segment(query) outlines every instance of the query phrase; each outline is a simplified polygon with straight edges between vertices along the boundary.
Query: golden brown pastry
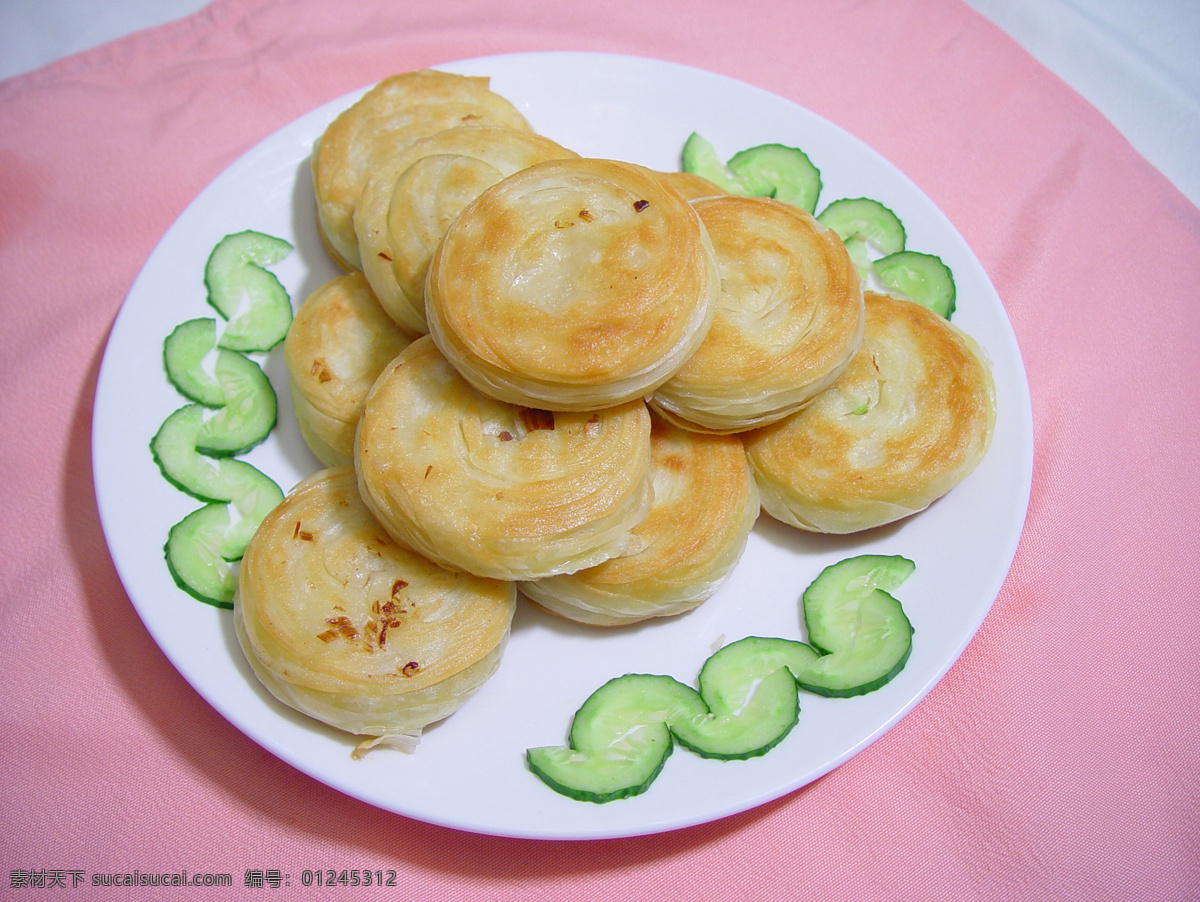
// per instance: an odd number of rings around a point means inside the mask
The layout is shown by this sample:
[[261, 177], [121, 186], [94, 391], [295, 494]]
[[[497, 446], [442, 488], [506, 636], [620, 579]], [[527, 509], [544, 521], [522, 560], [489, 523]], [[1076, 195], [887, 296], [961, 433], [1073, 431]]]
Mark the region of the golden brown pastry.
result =
[[379, 82], [336, 118], [322, 133], [313, 150], [311, 164], [320, 234], [333, 258], [345, 269], [362, 269], [353, 223], [353, 212], [365, 183], [377, 166], [415, 141], [449, 128], [465, 125], [497, 125], [529, 129], [527, 121], [509, 101], [489, 89], [489, 78], [460, 75], [428, 69], [394, 75]]
[[801, 408], [836, 379], [859, 345], [862, 333], [862, 291], [859, 277], [841, 239], [800, 208], [767, 198], [725, 195], [692, 201], [712, 239], [720, 274], [721, 293], [713, 324], [697, 352], [650, 398], [653, 409], [682, 426], [716, 432], [742, 431], [777, 420]]
[[235, 632], [253, 670], [272, 695], [285, 704], [338, 729], [372, 740], [410, 737], [459, 708], [494, 672], [504, 651], [516, 602], [515, 585], [445, 569], [394, 542], [360, 501], [353, 468], [340, 467], [318, 472], [296, 486], [258, 528], [242, 560], [234, 609]]
[[293, 404], [301, 434], [313, 454], [328, 467], [352, 463], [354, 433], [366, 395], [378, 374], [411, 340], [382, 309], [361, 272], [335, 278], [315, 291], [297, 310], [284, 343], [283, 352]]
[[922, 510], [963, 480], [979, 463], [990, 444], [995, 418], [994, 388], [990, 369], [974, 341], [945, 319], [912, 301], [866, 292], [866, 330], [861, 348], [839, 380], [804, 409], [785, 420], [742, 435], [767, 514], [805, 530], [829, 533], [848, 533], [885, 524]]
[[542, 160], [577, 156], [550, 139], [525, 129], [496, 126], [465, 126], [448, 129], [418, 141], [377, 166], [366, 183], [355, 209], [354, 222], [363, 271], [383, 306], [400, 325], [419, 334], [427, 331], [424, 308], [424, 284], [430, 258], [449, 224], [470, 201], [500, 179]]
[[760, 509], [758, 491], [749, 470], [742, 442], [737, 436], [703, 434], [681, 429], [654, 417], [651, 439], [654, 503], [647, 519], [633, 531], [646, 545], [639, 553], [608, 560], [592, 568], [520, 584], [521, 591], [540, 605], [560, 615], [579, 622], [603, 626], [622, 625], [654, 617], [673, 615], [692, 609], [711, 596], [728, 577], [740, 559]]
[[416, 340], [385, 369], [369, 393], [358, 428], [355, 459], [363, 499], [393, 536], [441, 564], [485, 576], [506, 579], [533, 579], [590, 566], [639, 547], [631, 530], [647, 516], [651, 502], [649, 411], [641, 400], [594, 412], [550, 412], [511, 405], [478, 392], [450, 366], [427, 335]]
[[666, 171], [659, 174], [663, 179], [682, 196], [689, 201], [701, 198], [726, 194], [727, 192], [711, 181], [697, 174], [685, 172]]
[[487, 189], [461, 213], [447, 231], [430, 264], [426, 287], [426, 311], [431, 335], [449, 361], [479, 390], [516, 404], [566, 410], [599, 409], [642, 397], [677, 371], [707, 333], [719, 287], [711, 246], [697, 212], [651, 170], [623, 162], [590, 158], [546, 161], [526, 168]]

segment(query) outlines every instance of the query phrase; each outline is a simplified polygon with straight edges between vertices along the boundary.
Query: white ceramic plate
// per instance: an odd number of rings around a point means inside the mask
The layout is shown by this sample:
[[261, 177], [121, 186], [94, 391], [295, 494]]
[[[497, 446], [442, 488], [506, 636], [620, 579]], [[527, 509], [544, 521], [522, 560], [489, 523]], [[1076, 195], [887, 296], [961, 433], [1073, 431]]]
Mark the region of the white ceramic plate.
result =
[[[210, 314], [202, 283], [203, 264], [214, 245], [227, 233], [251, 228], [288, 239], [296, 250], [274, 269], [297, 305], [335, 272], [316, 234], [308, 166], [312, 142], [357, 93], [316, 109], [263, 141], [205, 189], [165, 234], [129, 294], [114, 325], [100, 374], [94, 413], [93, 452], [98, 504], [111, 553], [129, 596], [156, 642], [191, 685], [233, 724], [280, 758], [346, 794], [412, 818], [470, 831], [518, 837], [568, 839], [619, 837], [664, 831], [718, 819], [780, 797], [825, 774], [882, 735], [926, 695], [963, 651], [986, 615], [1010, 566], [1024, 521], [1032, 471], [1032, 425], [1027, 383], [1012, 329], [984, 270], [951, 224], [907, 178], [865, 145], [820, 117], [765, 91], [704, 71], [646, 59], [580, 53], [533, 53], [461, 61], [441, 68], [492, 77], [492, 88], [518, 105], [536, 129], [584, 155], [614, 157], [662, 169], [677, 169], [681, 145], [693, 129], [708, 137], [723, 156], [762, 142], [801, 146], [823, 172], [822, 204], [843, 196], [874, 196], [896, 211], [907, 227], [910, 248], [941, 255], [957, 276], [959, 306], [953, 320], [981, 343], [994, 366], [999, 412], [993, 445], [977, 472], [930, 509], [897, 525], [848, 539], [806, 535], [761, 517], [740, 566], [721, 591], [687, 616], [607, 632], [581, 628], [522, 605], [500, 671], [458, 713], [427, 731], [415, 755], [381, 749], [352, 761], [353, 740], [280, 706], [256, 683], [237, 646], [229, 613], [195, 601], [173, 585], [161, 551], [170, 526], [199, 505], [161, 478], [147, 444], [167, 415], [184, 402], [164, 379], [160, 343], [178, 322]], [[764, 757], [744, 762], [709, 761], [679, 749], [649, 790], [640, 797], [601, 805], [572, 801], [549, 790], [524, 767], [525, 748], [563, 742], [574, 710], [603, 681], [629, 671], [669, 674], [689, 684], [718, 645], [751, 634], [803, 639], [798, 596], [824, 565], [864, 551], [904, 555], [917, 562], [916, 572], [897, 593], [916, 629], [912, 658], [897, 679], [873, 694], [845, 701], [803, 696], [801, 722], [785, 741]], [[318, 467], [296, 429], [279, 350], [261, 359], [280, 399], [280, 422], [270, 439], [245, 457], [287, 489]]]

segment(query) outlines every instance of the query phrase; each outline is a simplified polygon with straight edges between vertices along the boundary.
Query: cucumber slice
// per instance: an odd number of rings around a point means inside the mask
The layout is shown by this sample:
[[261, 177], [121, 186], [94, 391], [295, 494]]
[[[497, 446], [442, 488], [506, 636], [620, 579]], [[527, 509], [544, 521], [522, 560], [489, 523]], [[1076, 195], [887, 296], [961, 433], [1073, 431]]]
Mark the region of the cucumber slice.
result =
[[876, 260], [873, 264], [873, 271], [886, 288], [928, 308], [948, 319], [952, 316], [956, 305], [956, 290], [952, 272], [938, 256], [905, 250]]
[[290, 298], [276, 276], [264, 268], [280, 261], [292, 250], [292, 245], [282, 239], [249, 230], [225, 236], [216, 246], [207, 261], [204, 278], [210, 304], [228, 321], [219, 339], [219, 346], [236, 351], [267, 351], [285, 338], [292, 317]]
[[732, 194], [744, 196], [768, 196], [794, 205], [813, 213], [821, 188], [820, 172], [802, 150], [780, 144], [765, 144], [743, 150], [735, 154], [727, 163], [723, 163], [711, 143], [694, 131], [685, 142], [681, 157], [682, 171], [702, 176]]
[[220, 607], [231, 607], [237, 580], [236, 570], [231, 563], [240, 559], [261, 522], [283, 499], [283, 493], [276, 483], [250, 465], [222, 460], [222, 464], [237, 463], [238, 479], [227, 487], [231, 503], [212, 502], [193, 512], [170, 529], [164, 551], [168, 568], [177, 585], [199, 600]]
[[734, 177], [747, 187], [747, 193], [762, 196], [770, 196], [777, 200], [794, 205], [810, 213], [814, 213], [822, 186], [820, 172], [801, 149], [780, 144], [764, 144], [738, 152], [728, 161], [727, 168]]
[[831, 202], [817, 218], [820, 223], [833, 230], [847, 243], [852, 239], [858, 239], [875, 248], [884, 256], [897, 253], [905, 249], [906, 235], [902, 222], [893, 211], [878, 201], [864, 197], [860, 198], [844, 198]]
[[890, 593], [912, 573], [916, 565], [902, 556], [862, 555], [847, 559], [824, 569], [803, 594], [804, 617], [810, 644], [821, 655], [793, 674], [802, 688], [824, 696], [847, 697], [868, 693], [885, 684], [902, 670], [911, 652], [913, 629], [900, 604]]
[[551, 788], [563, 795], [581, 801], [602, 803], [635, 796], [646, 791], [661, 771], [673, 748], [671, 734], [663, 723], [638, 726], [638, 732], [627, 737], [625, 748], [619, 751], [584, 752], [564, 746], [535, 747], [527, 750], [526, 757], [529, 769]]
[[231, 550], [225, 541], [230, 519], [227, 505], [213, 503], [196, 510], [171, 528], [164, 549], [168, 569], [177, 585], [198, 600], [222, 608], [231, 608], [237, 582], [236, 568], [225, 555]]
[[172, 385], [189, 399], [211, 408], [219, 408], [259, 392], [274, 394], [269, 381], [259, 365], [240, 353], [217, 347], [217, 324], [213, 318], [197, 318], [181, 324], [165, 339], [163, 353], [165, 370]]
[[732, 175], [721, 160], [710, 142], [694, 131], [686, 140], [682, 149], [681, 162], [682, 171], [702, 176], [731, 194], [745, 195], [749, 193], [745, 186]]
[[602, 803], [642, 794], [657, 776], [674, 747], [667, 721], [678, 718], [701, 716], [707, 712], [697, 692], [668, 676], [628, 674], [606, 682], [585, 701], [573, 719], [568, 746], [549, 746], [527, 749], [526, 756], [531, 771], [556, 791], [578, 800]]
[[233, 490], [229, 507], [230, 521], [221, 554], [228, 560], [236, 560], [241, 558], [249, 542], [261, 523], [284, 499], [284, 495], [277, 483], [255, 468], [251, 468], [257, 476], [246, 479]]
[[773, 668], [755, 668], [750, 647], [742, 641], [724, 647], [706, 661], [699, 676], [700, 694], [710, 711], [707, 715], [677, 720], [670, 723], [671, 732], [681, 744], [703, 757], [726, 759], [746, 759], [763, 755], [784, 739], [798, 722], [800, 706], [796, 682], [786, 667], [781, 664]]
[[259, 477], [266, 479], [254, 466], [227, 456], [214, 457], [200, 452], [198, 447], [207, 425], [205, 420], [206, 408], [197, 404], [189, 404], [177, 410], [166, 419], [150, 443], [152, 456], [166, 479], [178, 488], [201, 500], [227, 502], [251, 494], [258, 484]]

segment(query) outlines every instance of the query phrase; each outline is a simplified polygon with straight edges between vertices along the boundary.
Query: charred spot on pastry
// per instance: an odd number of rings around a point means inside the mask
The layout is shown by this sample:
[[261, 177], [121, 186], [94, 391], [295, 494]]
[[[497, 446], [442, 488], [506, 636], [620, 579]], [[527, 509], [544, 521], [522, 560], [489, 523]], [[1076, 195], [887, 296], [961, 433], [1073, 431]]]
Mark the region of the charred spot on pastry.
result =
[[521, 407], [519, 412], [519, 416], [524, 427], [529, 432], [541, 430], [553, 431], [555, 427], [554, 412], [541, 409]]

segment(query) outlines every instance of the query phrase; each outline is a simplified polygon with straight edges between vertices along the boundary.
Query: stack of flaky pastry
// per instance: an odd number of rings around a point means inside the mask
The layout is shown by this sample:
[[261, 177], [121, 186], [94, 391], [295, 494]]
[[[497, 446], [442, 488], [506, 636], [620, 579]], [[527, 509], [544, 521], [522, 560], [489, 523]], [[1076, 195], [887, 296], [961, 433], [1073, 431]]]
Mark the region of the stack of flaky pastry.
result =
[[345, 274], [319, 289], [298, 310], [284, 347], [295, 411], [307, 445], [327, 467], [300, 484], [262, 524], [242, 561], [235, 613], [239, 638], [255, 671], [276, 698], [329, 724], [365, 737], [411, 736], [459, 707], [496, 669], [520, 592], [544, 608], [581, 623], [612, 626], [685, 612], [712, 595], [737, 564], [759, 511], [804, 530], [848, 534], [920, 511], [968, 475], [988, 448], [995, 416], [991, 375], [974, 342], [944, 319], [915, 303], [865, 290], [841, 240], [806, 212], [775, 200], [728, 195], [704, 180], [612, 159], [584, 158], [541, 135], [484, 79], [422, 69], [383, 80], [330, 124], [313, 150], [312, 170], [320, 235]]

